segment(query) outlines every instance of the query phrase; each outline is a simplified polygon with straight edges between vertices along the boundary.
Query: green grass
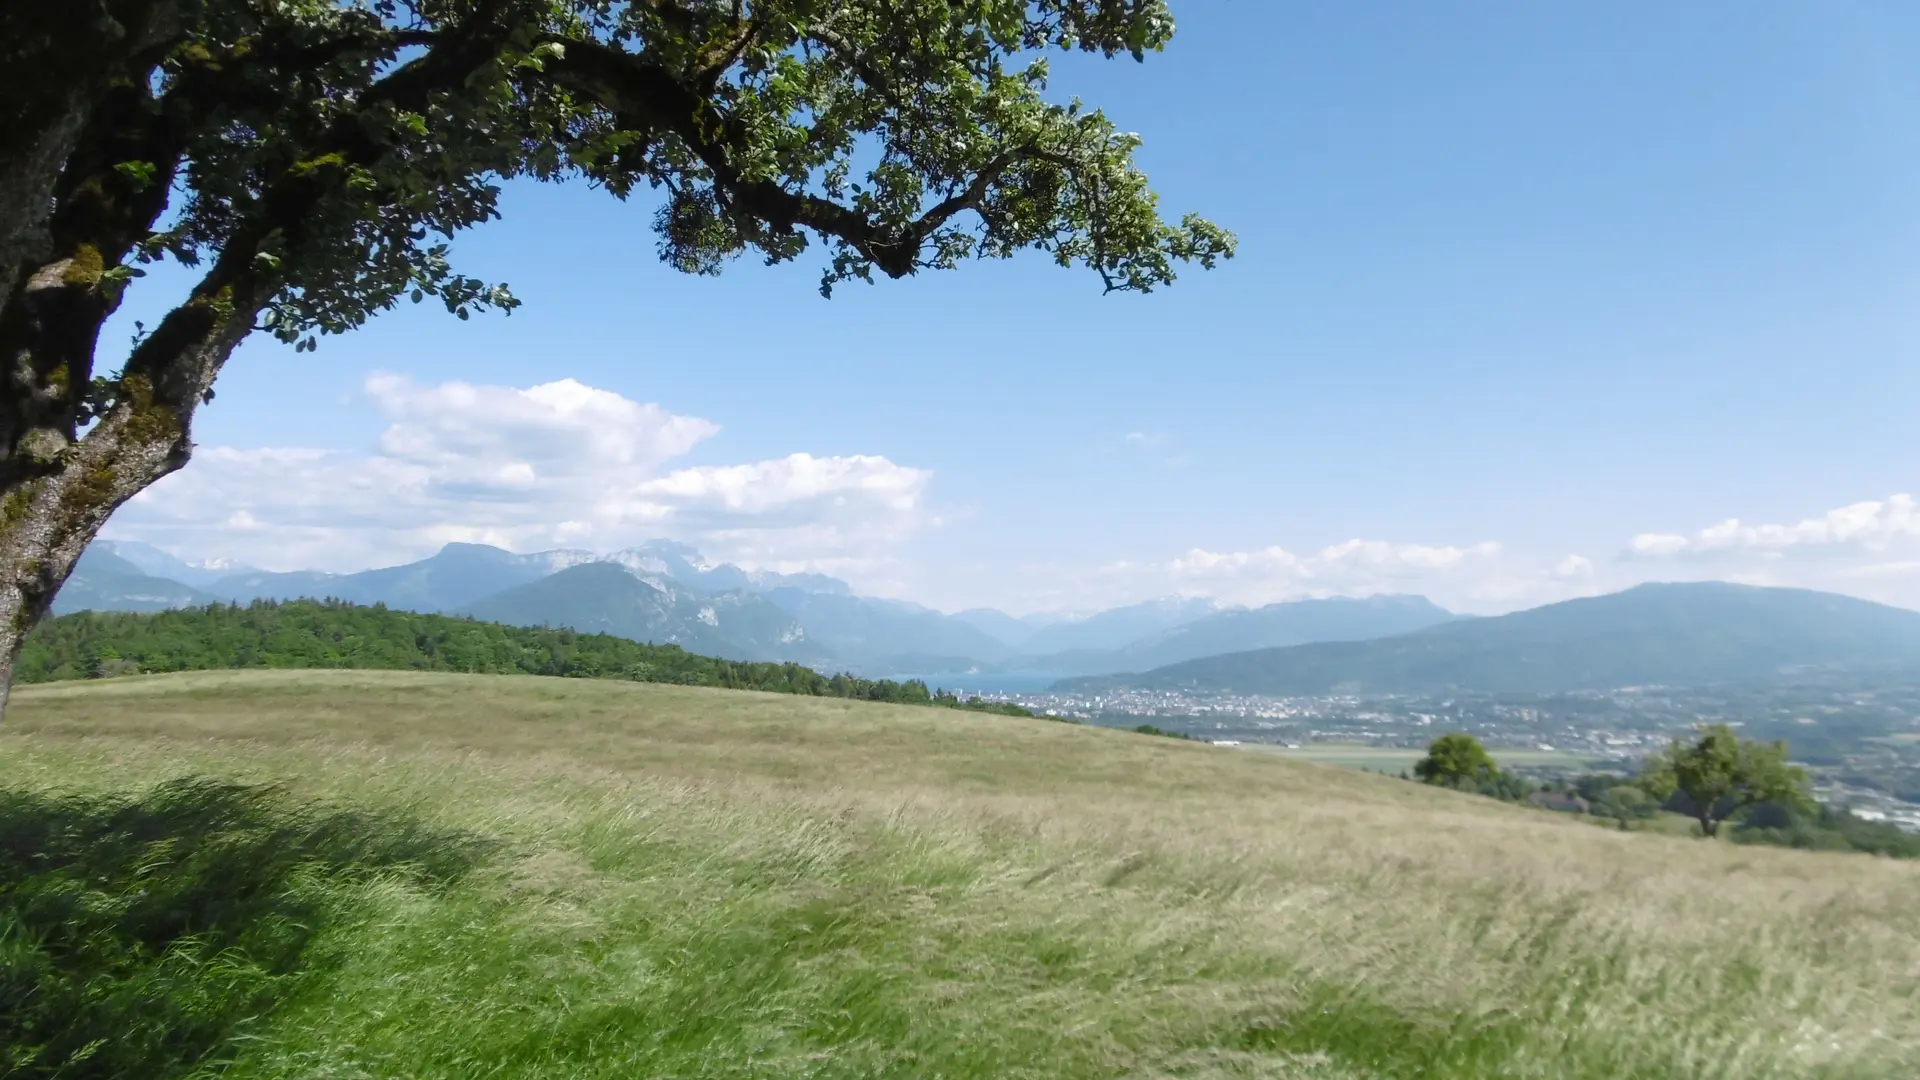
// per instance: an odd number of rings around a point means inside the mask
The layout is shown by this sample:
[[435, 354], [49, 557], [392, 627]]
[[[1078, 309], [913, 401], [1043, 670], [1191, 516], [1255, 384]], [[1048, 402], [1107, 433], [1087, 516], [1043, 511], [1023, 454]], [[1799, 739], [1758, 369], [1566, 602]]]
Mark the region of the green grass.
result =
[[[0, 1033], [62, 1031], [56, 1052], [105, 1040], [79, 1063], [39, 1060], [16, 1075], [184, 1077], [1177, 1078], [1912, 1078], [1920, 1063], [1920, 867], [1891, 860], [1723, 845], [1591, 828], [1550, 814], [1280, 757], [1040, 721], [807, 698], [577, 680], [386, 673], [202, 673], [20, 689], [0, 740], [0, 837], [30, 837], [9, 850], [58, 854], [6, 863], [0, 906], [16, 921], [34, 895], [73, 894], [85, 949], [0, 942], [0, 985], [14, 987]], [[23, 971], [96, 988], [26, 1011]], [[178, 917], [158, 931], [122, 917], [156, 896]], [[70, 922], [41, 913], [27, 919], [42, 943]]]

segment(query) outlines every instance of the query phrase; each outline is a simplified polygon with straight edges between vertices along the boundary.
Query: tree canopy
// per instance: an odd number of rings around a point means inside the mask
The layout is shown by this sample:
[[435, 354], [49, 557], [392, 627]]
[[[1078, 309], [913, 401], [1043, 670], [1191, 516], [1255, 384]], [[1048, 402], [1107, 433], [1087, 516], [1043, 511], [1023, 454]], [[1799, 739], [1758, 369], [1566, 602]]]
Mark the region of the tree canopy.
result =
[[1493, 777], [1499, 771], [1484, 746], [1472, 736], [1464, 733], [1448, 733], [1434, 740], [1425, 756], [1414, 765], [1414, 772], [1423, 782], [1461, 788], [1471, 788]]
[[1746, 807], [1767, 803], [1802, 809], [1812, 808], [1805, 771], [1788, 763], [1785, 742], [1764, 743], [1739, 737], [1728, 725], [1718, 724], [1703, 728], [1694, 740], [1677, 739], [1661, 753], [1648, 758], [1638, 785], [1656, 797], [1666, 798], [1677, 792], [1684, 794], [1705, 838], [1716, 837], [1721, 822]]
[[[822, 245], [820, 289], [1030, 251], [1095, 272], [1106, 289], [1145, 292], [1172, 281], [1181, 262], [1209, 267], [1234, 253], [1233, 237], [1199, 216], [1167, 221], [1133, 156], [1141, 141], [1096, 110], [1050, 91], [1047, 55], [1062, 50], [1139, 59], [1169, 42], [1174, 24], [1165, 0], [68, 0], [0, 5], [0, 357], [0, 655], [9, 660], [108, 513], [189, 457], [192, 419], [237, 343], [258, 329], [305, 350], [401, 302], [435, 301], [459, 317], [518, 303], [505, 285], [460, 274], [447, 241], [496, 215], [503, 181], [582, 179], [621, 199], [651, 189], [659, 257], [680, 270], [707, 275], [748, 251], [777, 264]], [[95, 360], [101, 326], [146, 264], [167, 258], [202, 271], [188, 296], [123, 354]]]

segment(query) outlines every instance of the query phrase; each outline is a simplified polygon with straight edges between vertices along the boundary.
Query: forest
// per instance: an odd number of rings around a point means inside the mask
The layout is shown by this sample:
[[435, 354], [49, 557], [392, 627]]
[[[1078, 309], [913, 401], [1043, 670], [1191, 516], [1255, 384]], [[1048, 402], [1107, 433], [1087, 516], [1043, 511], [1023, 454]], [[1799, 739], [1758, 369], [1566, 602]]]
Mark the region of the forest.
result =
[[178, 671], [259, 668], [323, 668], [434, 671], [628, 680], [954, 708], [1032, 717], [1027, 709], [930, 689], [924, 682], [861, 678], [844, 673], [828, 675], [796, 663], [738, 661], [690, 653], [676, 645], [643, 643], [607, 634], [587, 634], [561, 628], [509, 626], [463, 618], [328, 601], [302, 600], [188, 608], [156, 613], [80, 612], [43, 621], [28, 637], [14, 676], [19, 684]]

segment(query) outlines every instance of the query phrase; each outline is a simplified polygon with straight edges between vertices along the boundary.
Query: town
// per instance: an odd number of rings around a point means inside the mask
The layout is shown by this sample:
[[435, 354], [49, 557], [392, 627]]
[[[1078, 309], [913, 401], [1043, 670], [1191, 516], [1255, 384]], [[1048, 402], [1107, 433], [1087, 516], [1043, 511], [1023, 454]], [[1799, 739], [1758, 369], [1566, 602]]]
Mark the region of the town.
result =
[[1920, 832], [1920, 681], [1833, 675], [1791, 684], [1690, 689], [1643, 687], [1546, 695], [1499, 695], [1268, 697], [1168, 690], [1112, 690], [1096, 693], [982, 692], [986, 700], [1022, 705], [1044, 715], [1107, 726], [1133, 727], [1144, 724], [1215, 743], [1295, 749], [1335, 746], [1419, 750], [1440, 734], [1456, 730], [1472, 734], [1494, 752], [1518, 753], [1514, 767], [1542, 779], [1588, 770], [1631, 771], [1644, 755], [1701, 724], [1726, 723], [1756, 738], [1785, 740], [1795, 761], [1807, 768], [1820, 801], [1849, 807], [1856, 815]]

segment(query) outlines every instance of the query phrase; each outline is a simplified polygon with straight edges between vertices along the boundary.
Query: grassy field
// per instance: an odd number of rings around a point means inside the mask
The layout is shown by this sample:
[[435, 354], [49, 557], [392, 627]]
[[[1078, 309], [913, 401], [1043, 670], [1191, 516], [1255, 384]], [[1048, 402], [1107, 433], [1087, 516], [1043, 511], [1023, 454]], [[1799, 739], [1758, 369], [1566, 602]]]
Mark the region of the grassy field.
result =
[[[1246, 748], [1300, 760], [1395, 775], [1410, 770], [1424, 754], [1424, 750], [1414, 748], [1382, 747], [1363, 744], [1316, 743], [1294, 747], [1276, 746], [1269, 744], [1247, 744]], [[1498, 765], [1504, 768], [1536, 766], [1578, 767], [1590, 764], [1590, 759], [1568, 752], [1501, 748], [1492, 748], [1490, 752]]]
[[19, 689], [0, 744], [0, 1055], [0, 1075], [291, 1078], [1300, 1078], [1901, 1078], [1920, 1076], [1920, 865], [1606, 831], [1548, 814], [1282, 757], [1049, 722], [804, 698], [579, 680], [386, 673], [197, 673]]

